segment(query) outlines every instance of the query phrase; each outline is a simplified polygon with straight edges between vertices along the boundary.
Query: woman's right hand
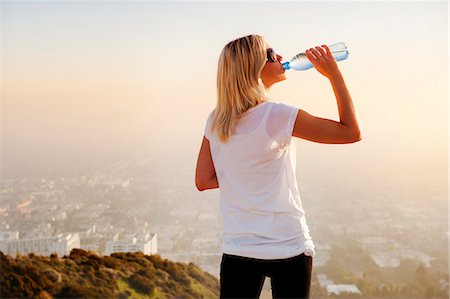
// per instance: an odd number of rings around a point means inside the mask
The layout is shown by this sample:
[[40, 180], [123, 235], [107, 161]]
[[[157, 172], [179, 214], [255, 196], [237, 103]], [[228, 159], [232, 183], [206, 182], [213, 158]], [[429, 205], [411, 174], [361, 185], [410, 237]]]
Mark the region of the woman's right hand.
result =
[[314, 66], [318, 72], [319, 72], [329, 79], [330, 79], [335, 75], [339, 74], [340, 72], [336, 61], [327, 45], [321, 45], [327, 51], [324, 51], [321, 47], [317, 46], [315, 48], [311, 48], [305, 51], [306, 55], [310, 61]]

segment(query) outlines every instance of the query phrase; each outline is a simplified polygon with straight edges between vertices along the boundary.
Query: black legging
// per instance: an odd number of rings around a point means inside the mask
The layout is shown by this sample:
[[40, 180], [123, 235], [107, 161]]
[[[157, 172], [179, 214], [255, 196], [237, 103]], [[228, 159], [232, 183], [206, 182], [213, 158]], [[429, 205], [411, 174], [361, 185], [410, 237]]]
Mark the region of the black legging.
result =
[[226, 254], [223, 253], [220, 268], [220, 298], [259, 298], [264, 282], [266, 276], [271, 277], [272, 295], [273, 298], [309, 298], [309, 293], [311, 280], [312, 264], [312, 257], [308, 256], [303, 253], [292, 258], [270, 260], [258, 259]]

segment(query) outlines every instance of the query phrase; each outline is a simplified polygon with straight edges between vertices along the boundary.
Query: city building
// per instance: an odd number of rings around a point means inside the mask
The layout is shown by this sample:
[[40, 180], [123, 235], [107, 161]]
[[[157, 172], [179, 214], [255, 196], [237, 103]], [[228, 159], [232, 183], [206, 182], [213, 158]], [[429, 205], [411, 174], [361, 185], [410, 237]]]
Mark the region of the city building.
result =
[[110, 255], [117, 252], [136, 252], [140, 251], [146, 255], [155, 254], [157, 253], [157, 233], [151, 234], [148, 232], [142, 235], [136, 234], [128, 234], [124, 235], [120, 240], [117, 235], [111, 241], [107, 241], [105, 247], [105, 255]]
[[65, 255], [69, 255], [71, 250], [74, 248], [80, 248], [80, 238], [78, 233], [61, 233], [56, 236], [49, 236], [20, 239], [18, 231], [8, 231], [6, 232], [0, 232], [0, 250], [5, 254], [10, 255], [15, 257], [18, 254], [25, 254], [33, 253], [37, 255], [46, 255], [48, 256], [53, 253], [57, 253], [61, 257]]
[[348, 293], [360, 294], [361, 296], [361, 293], [357, 286], [353, 284], [330, 284], [326, 286], [326, 287], [328, 294], [334, 294], [338, 295], [341, 293], [347, 292]]

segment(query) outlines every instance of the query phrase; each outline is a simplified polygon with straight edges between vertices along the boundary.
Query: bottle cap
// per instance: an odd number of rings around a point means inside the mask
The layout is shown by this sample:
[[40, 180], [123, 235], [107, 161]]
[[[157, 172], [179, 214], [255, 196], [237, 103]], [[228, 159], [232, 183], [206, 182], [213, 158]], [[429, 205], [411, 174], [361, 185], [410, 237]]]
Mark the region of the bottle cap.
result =
[[285, 70], [289, 70], [290, 69], [290, 65], [289, 62], [284, 62], [283, 64], [282, 62], [282, 66]]

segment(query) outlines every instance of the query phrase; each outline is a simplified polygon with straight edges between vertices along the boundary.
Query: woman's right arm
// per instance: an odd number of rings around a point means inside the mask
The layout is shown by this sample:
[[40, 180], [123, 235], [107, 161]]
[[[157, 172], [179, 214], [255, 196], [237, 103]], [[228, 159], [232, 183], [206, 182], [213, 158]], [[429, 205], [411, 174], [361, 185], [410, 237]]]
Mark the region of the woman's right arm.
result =
[[340, 118], [340, 122], [313, 116], [302, 109], [299, 109], [292, 135], [296, 137], [320, 143], [335, 144], [352, 143], [362, 140], [361, 132], [356, 115], [356, 111], [342, 75], [339, 70], [337, 64], [328, 47], [324, 45], [322, 46], [326, 49], [326, 53], [321, 47], [312, 48], [306, 51], [307, 56], [316, 69], [318, 71], [329, 79], [333, 89], [337, 102]]

